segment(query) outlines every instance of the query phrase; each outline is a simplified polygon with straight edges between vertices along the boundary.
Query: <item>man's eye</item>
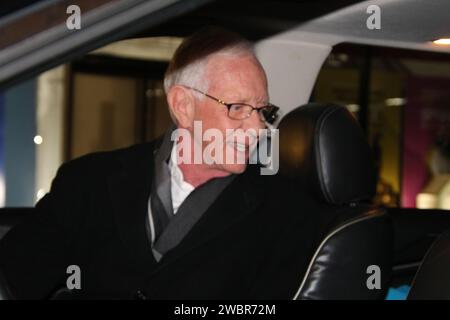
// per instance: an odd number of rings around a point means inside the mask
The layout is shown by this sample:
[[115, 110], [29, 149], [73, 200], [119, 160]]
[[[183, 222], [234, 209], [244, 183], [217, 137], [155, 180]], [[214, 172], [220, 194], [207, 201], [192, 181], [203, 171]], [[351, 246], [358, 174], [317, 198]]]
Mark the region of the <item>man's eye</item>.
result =
[[245, 107], [242, 105], [236, 104], [232, 104], [234, 105], [231, 105], [231, 109], [234, 111], [240, 111]]

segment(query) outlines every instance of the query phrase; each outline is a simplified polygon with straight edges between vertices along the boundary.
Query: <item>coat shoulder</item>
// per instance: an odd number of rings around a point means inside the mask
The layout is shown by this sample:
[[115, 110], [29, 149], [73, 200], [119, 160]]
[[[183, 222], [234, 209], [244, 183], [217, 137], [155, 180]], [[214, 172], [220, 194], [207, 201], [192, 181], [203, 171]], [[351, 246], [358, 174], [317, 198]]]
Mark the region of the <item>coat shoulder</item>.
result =
[[58, 174], [64, 174], [65, 176], [80, 177], [96, 177], [106, 175], [119, 169], [124, 166], [133, 166], [138, 163], [151, 158], [157, 141], [149, 142], [138, 144], [123, 148], [110, 151], [105, 151], [90, 153], [68, 161], [61, 165], [58, 171]]

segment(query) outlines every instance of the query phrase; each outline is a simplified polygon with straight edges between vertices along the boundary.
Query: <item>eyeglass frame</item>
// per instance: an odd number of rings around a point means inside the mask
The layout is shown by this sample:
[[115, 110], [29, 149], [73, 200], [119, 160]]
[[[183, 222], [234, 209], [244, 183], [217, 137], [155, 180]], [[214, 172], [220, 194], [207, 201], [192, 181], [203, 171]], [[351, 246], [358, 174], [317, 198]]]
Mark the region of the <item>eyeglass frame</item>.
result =
[[[278, 111], [280, 108], [270, 103], [264, 106], [258, 108], [248, 104], [244, 103], [227, 103], [224, 101], [211, 95], [200, 90], [189, 86], [183, 86], [204, 95], [205, 96], [227, 107], [228, 113], [227, 111], [227, 115], [230, 119], [237, 120], [244, 120], [249, 118], [254, 110], [258, 112], [262, 120], [269, 123], [269, 124], [273, 124], [278, 117]], [[251, 108], [251, 110], [245, 118], [239, 119], [228, 116], [233, 105], [238, 105], [247, 106]], [[260, 112], [269, 107], [273, 108], [273, 109], [270, 115], [271, 119], [267, 119], [265, 115]]]

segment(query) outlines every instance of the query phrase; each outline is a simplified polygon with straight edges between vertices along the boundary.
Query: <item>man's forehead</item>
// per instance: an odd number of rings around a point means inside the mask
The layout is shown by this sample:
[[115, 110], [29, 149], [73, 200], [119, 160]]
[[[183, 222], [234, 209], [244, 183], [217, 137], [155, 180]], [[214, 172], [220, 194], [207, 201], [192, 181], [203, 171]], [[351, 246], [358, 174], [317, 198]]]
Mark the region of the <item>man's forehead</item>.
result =
[[205, 76], [207, 76], [209, 85], [209, 90], [223, 94], [225, 98], [239, 100], [243, 102], [246, 100], [255, 100], [259, 102], [263, 102], [267, 100], [267, 82], [265, 72], [255, 58], [247, 56], [243, 57], [223, 57], [219, 56], [212, 60], [208, 64]]
[[251, 70], [249, 69], [257, 70], [264, 73], [264, 71], [256, 57], [250, 54], [242, 55], [221, 54], [217, 53], [209, 57], [207, 61], [207, 68], [213, 71], [220, 69], [220, 70], [227, 69], [230, 71], [241, 72], [244, 70]]

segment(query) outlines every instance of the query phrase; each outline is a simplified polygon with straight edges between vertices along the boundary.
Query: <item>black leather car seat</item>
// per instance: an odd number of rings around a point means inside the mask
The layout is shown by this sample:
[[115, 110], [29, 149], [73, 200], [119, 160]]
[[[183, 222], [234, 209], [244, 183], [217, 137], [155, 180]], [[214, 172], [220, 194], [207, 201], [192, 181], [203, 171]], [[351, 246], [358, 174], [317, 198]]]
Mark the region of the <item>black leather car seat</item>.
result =
[[[315, 198], [327, 208], [325, 212], [329, 217], [325, 230], [323, 239], [319, 243], [295, 295], [293, 299], [384, 299], [387, 289], [391, 267], [393, 233], [391, 221], [384, 210], [370, 204], [370, 200], [374, 195], [376, 185], [374, 167], [369, 146], [362, 130], [352, 115], [346, 108], [331, 104], [315, 104], [311, 103], [297, 108], [285, 116], [279, 124], [280, 158], [280, 173], [297, 182], [312, 192]], [[367, 284], [378, 271], [379, 288]]]
[[425, 256], [416, 274], [407, 298], [409, 300], [450, 300], [450, 231], [447, 231], [438, 238], [432, 245]]

